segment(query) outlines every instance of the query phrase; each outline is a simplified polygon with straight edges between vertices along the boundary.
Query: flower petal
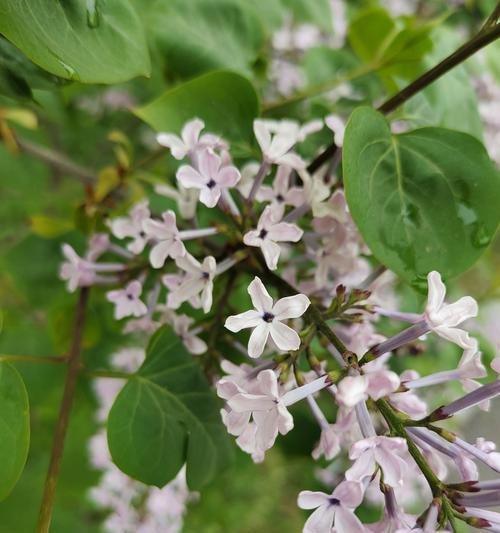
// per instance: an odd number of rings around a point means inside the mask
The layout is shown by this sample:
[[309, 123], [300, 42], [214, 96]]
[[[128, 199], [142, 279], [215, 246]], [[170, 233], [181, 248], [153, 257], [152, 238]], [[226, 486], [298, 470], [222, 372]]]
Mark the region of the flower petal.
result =
[[366, 529], [361, 522], [357, 516], [352, 512], [346, 509], [341, 506], [336, 509], [334, 524], [336, 533], [365, 533]]
[[271, 270], [276, 270], [281, 250], [280, 246], [276, 243], [270, 240], [266, 239], [262, 241], [260, 246], [266, 262], [267, 267]]
[[300, 346], [301, 341], [299, 336], [295, 330], [284, 324], [276, 320], [274, 320], [270, 325], [270, 333], [273, 340], [279, 349], [284, 351], [291, 350], [297, 350]]
[[269, 333], [269, 324], [263, 322], [255, 328], [250, 336], [248, 346], [248, 352], [250, 357], [255, 358], [259, 357], [262, 353], [266, 344]]
[[195, 169], [189, 165], [182, 165], [177, 171], [176, 176], [177, 180], [181, 183], [183, 187], [190, 188], [195, 188], [199, 189], [205, 187], [207, 180]]
[[316, 491], [301, 491], [298, 497], [297, 504], [299, 508], [307, 510], [316, 508], [327, 503], [328, 503], [329, 497], [328, 495], [322, 492]]
[[260, 313], [254, 310], [251, 310], [235, 315], [227, 317], [224, 326], [231, 331], [236, 333], [243, 329], [254, 327], [262, 322], [262, 317]]
[[296, 225], [291, 223], [282, 222], [275, 224], [268, 229], [268, 237], [272, 240], [278, 242], [298, 242], [301, 238], [303, 234], [303, 230]]
[[426, 313], [430, 313], [435, 312], [439, 310], [443, 304], [446, 293], [446, 287], [442, 281], [440, 273], [436, 271], [433, 271], [428, 274], [427, 278], [428, 284], [428, 302], [426, 308]]
[[276, 302], [272, 310], [272, 312], [278, 320], [282, 320], [301, 317], [310, 305], [310, 301], [308, 297], [302, 294], [298, 294], [296, 295], [282, 298]]
[[352, 481], [344, 481], [338, 485], [332, 493], [332, 497], [340, 500], [343, 506], [349, 507], [354, 509], [360, 505], [363, 499], [364, 494], [364, 490], [362, 484], [358, 482]]
[[254, 120], [253, 127], [254, 132], [255, 136], [263, 154], [266, 154], [268, 150], [271, 143], [271, 136], [267, 127], [262, 120]]
[[216, 177], [215, 180], [220, 186], [225, 188], [234, 187], [241, 177], [240, 173], [236, 167], [232, 166], [226, 166], [221, 168]]
[[253, 304], [255, 308], [262, 313], [271, 311], [273, 306], [273, 300], [266, 289], [260, 278], [256, 276], [252, 282], [249, 285], [247, 290], [251, 298]]
[[199, 154], [198, 159], [198, 166], [202, 175], [206, 178], [215, 180], [218, 174], [219, 169], [221, 164], [221, 158], [210, 149], [205, 149]]

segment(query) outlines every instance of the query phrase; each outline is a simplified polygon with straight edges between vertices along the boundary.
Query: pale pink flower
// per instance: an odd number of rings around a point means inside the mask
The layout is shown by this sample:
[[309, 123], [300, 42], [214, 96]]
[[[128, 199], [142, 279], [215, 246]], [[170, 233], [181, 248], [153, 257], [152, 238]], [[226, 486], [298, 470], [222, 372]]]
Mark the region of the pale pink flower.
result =
[[406, 442], [403, 438], [395, 437], [374, 436], [359, 441], [353, 444], [350, 449], [349, 454], [350, 459], [356, 461], [346, 472], [346, 479], [361, 482], [366, 478], [372, 476], [378, 464], [384, 475], [384, 483], [394, 488], [400, 487], [403, 483], [403, 478], [408, 466], [406, 460], [402, 457], [406, 455], [408, 450]]
[[268, 339], [269, 335], [280, 350], [297, 350], [300, 345], [300, 336], [282, 321], [302, 316], [308, 307], [310, 302], [306, 295], [300, 294], [283, 298], [274, 303], [259, 277], [255, 277], [248, 287], [248, 291], [255, 309], [226, 318], [225, 327], [234, 333], [246, 328], [254, 328], [249, 340], [248, 347], [249, 356], [255, 358], [261, 355]]
[[193, 155], [195, 151], [208, 147], [214, 147], [215, 136], [207, 134], [200, 136], [201, 132], [205, 126], [204, 122], [198, 118], [194, 118], [186, 123], [182, 129], [181, 133], [181, 137], [171, 133], [159, 133], [157, 136], [157, 142], [161, 145], [170, 149], [172, 155], [175, 159], [180, 160], [184, 158], [188, 155]]
[[181, 185], [187, 188], [194, 188], [200, 190], [200, 201], [208, 207], [214, 207], [217, 203], [221, 195], [223, 189], [234, 187], [241, 177], [237, 168], [231, 165], [227, 165], [223, 166], [221, 158], [211, 150], [207, 149], [198, 154], [197, 162], [198, 164], [198, 170], [191, 166], [187, 165], [181, 166], [178, 170], [176, 176]]
[[89, 239], [86, 257], [87, 260], [92, 262], [96, 260], [109, 249], [110, 243], [109, 235], [105, 233], [96, 233]]
[[148, 239], [142, 223], [150, 218], [150, 213], [148, 201], [142, 201], [134, 206], [127, 217], [120, 217], [111, 221], [110, 226], [112, 234], [119, 239], [132, 238], [133, 240], [127, 244], [127, 249], [134, 254], [139, 254], [143, 251]]
[[217, 392], [219, 396], [227, 401], [230, 411], [222, 410], [223, 421], [231, 435], [238, 436], [237, 443], [243, 450], [253, 454], [261, 455], [274, 444], [278, 433], [287, 434], [293, 427], [293, 419], [280, 397], [277, 375], [271, 370], [262, 370], [254, 380], [236, 380], [229, 378], [222, 378], [217, 385]]
[[280, 246], [277, 242], [298, 242], [304, 233], [297, 225], [284, 222], [279, 222], [280, 215], [269, 205], [264, 210], [259, 220], [256, 230], [251, 230], [244, 235], [243, 242], [249, 246], [260, 247], [264, 256], [267, 265], [270, 270], [276, 270], [281, 250]]
[[446, 293], [446, 288], [438, 272], [433, 271], [428, 274], [428, 302], [425, 310], [424, 317], [430, 329], [440, 336], [448, 340], [457, 344], [465, 349], [471, 346], [472, 341], [467, 332], [455, 327], [467, 319], [477, 316], [478, 311], [478, 307], [476, 302], [473, 298], [468, 296], [460, 298], [457, 302], [450, 304], [445, 304], [444, 300]]
[[68, 291], [73, 292], [79, 287], [86, 287], [92, 285], [96, 278], [96, 273], [92, 267], [92, 263], [81, 258], [69, 244], [63, 244], [62, 251], [66, 261], [61, 264], [59, 275], [61, 279], [67, 281]]
[[254, 121], [254, 133], [263, 155], [264, 161], [270, 164], [275, 164], [286, 165], [294, 169], [305, 168], [305, 163], [301, 158], [291, 150], [298, 140], [298, 129], [296, 124], [290, 121], [283, 126], [278, 128], [270, 121], [258, 119]]
[[337, 388], [337, 400], [344, 405], [348, 407], [354, 407], [357, 403], [370, 397], [374, 400], [377, 400], [392, 393], [398, 389], [400, 385], [400, 380], [397, 374], [387, 369], [377, 359], [363, 366], [364, 375], [347, 376], [340, 381]]
[[176, 262], [177, 266], [186, 272], [184, 280], [174, 289], [168, 294], [167, 301], [168, 307], [176, 309], [184, 302], [194, 298], [207, 314], [212, 305], [213, 280], [216, 273], [216, 260], [211, 256], [206, 257], [201, 264], [191, 254], [187, 253], [182, 257], [177, 257]]
[[136, 280], [129, 283], [124, 289], [110, 291], [106, 294], [108, 301], [115, 303], [115, 308], [114, 315], [117, 320], [129, 316], [139, 317], [147, 313], [147, 306], [139, 299], [142, 292], [142, 286], [140, 282]]
[[169, 256], [175, 259], [184, 256], [186, 253], [185, 247], [180, 238], [176, 223], [176, 217], [173, 211], [169, 210], [162, 214], [163, 221], [148, 219], [143, 222], [143, 228], [150, 240], [155, 240], [156, 242], [150, 252], [149, 258], [151, 265], [155, 268], [161, 268]]
[[315, 509], [304, 525], [303, 533], [329, 533], [333, 531], [337, 533], [364, 533], [366, 529], [354, 513], [354, 509], [360, 505], [363, 499], [363, 488], [360, 483], [353, 481], [342, 481], [335, 489], [331, 495], [320, 492], [302, 491], [298, 497], [298, 506], [303, 509]]
[[331, 460], [339, 454], [340, 450], [340, 444], [339, 427], [335, 424], [329, 424], [326, 426], [321, 428], [320, 440], [312, 452], [312, 456], [316, 461], [323, 455], [327, 460]]
[[342, 147], [343, 143], [345, 128], [345, 121], [340, 116], [335, 114], [332, 114], [325, 117], [325, 122], [327, 126], [334, 134], [334, 142], [338, 147]]
[[261, 186], [256, 195], [256, 199], [260, 201], [270, 201], [273, 208], [283, 210], [285, 206], [290, 205], [295, 207], [304, 202], [304, 192], [301, 188], [290, 186], [290, 177], [292, 170], [292, 168], [285, 165], [279, 165], [272, 187], [266, 186]]

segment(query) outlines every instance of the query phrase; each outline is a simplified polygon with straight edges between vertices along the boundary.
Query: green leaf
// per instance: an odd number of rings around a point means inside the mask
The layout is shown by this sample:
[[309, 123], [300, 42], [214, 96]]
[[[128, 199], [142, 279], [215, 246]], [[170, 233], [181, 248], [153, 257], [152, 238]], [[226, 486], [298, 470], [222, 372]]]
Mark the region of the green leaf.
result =
[[94, 0], [69, 0], [49, 2], [45, 0], [3, 0], [0, 16], [0, 31], [35, 63], [44, 69], [60, 77], [90, 83], [118, 83], [140, 75], [149, 75], [150, 65], [144, 32], [138, 17], [128, 0], [107, 0], [106, 2]]
[[163, 327], [153, 337], [148, 348], [145, 361], [135, 376], [129, 380], [118, 396], [110, 412], [108, 423], [108, 442], [113, 460], [118, 467], [130, 476], [148, 484], [163, 486], [176, 476], [185, 463], [187, 482], [191, 489], [198, 489], [209, 482], [227, 464], [231, 451], [227, 434], [220, 418], [218, 402], [201, 372], [198, 364], [169, 327]]
[[212, 132], [220, 134], [229, 141], [236, 141], [252, 143], [253, 139], [253, 121], [258, 115], [259, 105], [256, 93], [251, 83], [245, 78], [232, 72], [218, 71], [201, 76], [178, 86], [168, 91], [152, 102], [135, 110], [136, 114], [156, 130], [179, 133], [185, 123], [195, 117], [205, 120], [206, 130]]
[[332, 33], [332, 13], [329, 0], [282, 0], [282, 2], [291, 12], [297, 22], [302, 23], [307, 22], [315, 25], [325, 33]]
[[180, 77], [188, 77], [216, 69], [230, 69], [248, 75], [263, 45], [264, 35], [260, 20], [250, 5], [234, 0], [191, 0], [187, 2], [183, 0], [157, 0], [153, 5], [148, 7], [145, 22], [147, 29], [151, 32], [166, 63], [168, 71]]
[[0, 362], [0, 458], [0, 500], [5, 499], [17, 482], [24, 468], [28, 454], [30, 434], [29, 411], [28, 397], [24, 383], [16, 369], [11, 365], [5, 362]]
[[365, 62], [378, 67], [378, 73], [382, 80], [390, 91], [394, 92], [398, 89], [395, 80], [399, 77], [414, 77], [419, 69], [420, 63], [425, 54], [432, 50], [432, 41], [429, 36], [438, 21], [432, 21], [425, 24], [420, 24], [408, 18], [393, 19], [388, 12], [381, 8], [372, 8], [363, 11], [352, 21], [348, 31], [348, 39], [354, 51]]
[[423, 128], [399, 135], [392, 135], [386, 119], [379, 113], [368, 107], [360, 107], [353, 113], [346, 129], [343, 153], [343, 166], [346, 195], [352, 215], [366, 242], [376, 257], [385, 265], [407, 280], [417, 284], [430, 270], [438, 270], [445, 277], [451, 277], [464, 271], [476, 261], [490, 241], [499, 223], [500, 176], [480, 142], [472, 136], [443, 128]]

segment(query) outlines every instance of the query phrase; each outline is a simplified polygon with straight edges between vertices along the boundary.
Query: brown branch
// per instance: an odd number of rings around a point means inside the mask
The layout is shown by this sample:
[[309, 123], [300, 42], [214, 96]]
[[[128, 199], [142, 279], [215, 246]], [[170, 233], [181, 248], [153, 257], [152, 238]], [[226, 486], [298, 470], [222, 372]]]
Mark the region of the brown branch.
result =
[[78, 374], [80, 369], [80, 359], [81, 347], [89, 289], [82, 287], [77, 305], [71, 345], [68, 357], [68, 368], [65, 383], [63, 397], [61, 404], [54, 437], [49, 468], [47, 473], [37, 529], [37, 533], [48, 533], [51, 521], [56, 488], [68, 425], [76, 388]]

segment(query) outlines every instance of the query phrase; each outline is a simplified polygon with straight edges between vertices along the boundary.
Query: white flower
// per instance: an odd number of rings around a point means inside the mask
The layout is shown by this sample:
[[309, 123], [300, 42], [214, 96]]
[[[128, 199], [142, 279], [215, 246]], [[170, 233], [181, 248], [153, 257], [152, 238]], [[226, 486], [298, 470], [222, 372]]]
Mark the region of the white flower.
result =
[[107, 299], [115, 304], [115, 308], [114, 317], [118, 320], [127, 316], [132, 316], [139, 317], [147, 313], [147, 306], [139, 299], [142, 292], [142, 286], [140, 282], [136, 280], [134, 280], [127, 285], [124, 289], [109, 291], [106, 295]]
[[350, 449], [349, 454], [350, 459], [355, 461], [352, 467], [347, 470], [345, 474], [347, 479], [349, 480], [362, 482], [364, 478], [372, 476], [375, 471], [377, 465], [381, 468], [384, 476], [384, 483], [394, 488], [402, 486], [403, 482], [403, 478], [408, 468], [408, 464], [401, 456], [407, 454], [407, 445], [405, 439], [398, 437], [373, 436], [359, 441], [353, 444]]
[[197, 159], [199, 171], [188, 165], [184, 165], [179, 168], [176, 175], [181, 185], [187, 188], [191, 188], [200, 189], [200, 201], [208, 207], [214, 207], [217, 203], [221, 195], [223, 189], [235, 186], [241, 177], [237, 168], [231, 165], [222, 166], [222, 159], [210, 149], [200, 152]]
[[201, 264], [191, 254], [187, 253], [182, 257], [177, 257], [176, 262], [177, 266], [186, 272], [185, 280], [168, 294], [167, 301], [168, 307], [176, 309], [184, 302], [196, 297], [205, 313], [209, 311], [212, 305], [213, 279], [216, 272], [216, 260], [211, 256], [206, 257]]
[[478, 310], [477, 302], [473, 298], [468, 296], [460, 298], [457, 302], [450, 304], [445, 304], [444, 300], [446, 293], [446, 288], [442, 281], [439, 272], [433, 271], [428, 274], [428, 302], [425, 310], [424, 317], [430, 329], [443, 338], [457, 344], [465, 349], [470, 347], [474, 343], [466, 331], [454, 327], [468, 319], [477, 316]]
[[305, 168], [305, 162], [296, 154], [290, 151], [296, 143], [298, 139], [298, 132], [297, 125], [291, 122], [282, 127], [277, 131], [273, 124], [267, 121], [258, 119], [254, 121], [254, 133], [263, 154], [265, 162], [276, 164], [283, 164], [295, 169]]
[[269, 335], [280, 350], [297, 350], [300, 345], [300, 337], [293, 329], [286, 325], [282, 321], [293, 318], [297, 318], [303, 315], [310, 303], [309, 299], [303, 293], [279, 299], [275, 304], [259, 278], [255, 277], [248, 287], [248, 291], [255, 309], [226, 318], [225, 327], [234, 333], [246, 328], [255, 328], [250, 336], [248, 347], [249, 356], [255, 358], [262, 354]]
[[270, 201], [272, 207], [282, 209], [287, 205], [296, 206], [300, 205], [304, 200], [304, 191], [298, 187], [290, 187], [290, 175], [292, 171], [292, 168], [285, 165], [279, 165], [272, 187], [262, 185], [256, 195], [256, 199], [260, 201]]
[[147, 242], [148, 238], [143, 227], [143, 221], [150, 219], [150, 211], [148, 205], [148, 201], [143, 201], [133, 207], [128, 217], [120, 217], [111, 221], [110, 225], [113, 235], [119, 239], [123, 239], [129, 237], [134, 239], [127, 245], [127, 249], [133, 253], [138, 254], [142, 252]]
[[184, 256], [186, 253], [185, 247], [180, 238], [176, 223], [176, 217], [173, 211], [169, 210], [162, 214], [163, 222], [159, 221], [148, 219], [143, 222], [143, 228], [149, 238], [158, 241], [151, 250], [149, 256], [151, 265], [155, 268], [161, 268], [169, 256], [175, 259]]
[[214, 140], [214, 136], [206, 134], [200, 138], [200, 134], [205, 125], [203, 121], [196, 117], [185, 124], [181, 132], [181, 137], [170, 133], [159, 133], [157, 136], [157, 143], [170, 149], [172, 156], [179, 161], [188, 155], [193, 155], [195, 151], [201, 148], [213, 145], [210, 141]]
[[237, 443], [245, 452], [262, 454], [273, 446], [278, 433], [287, 434], [293, 427], [293, 419], [280, 397], [277, 376], [272, 370], [262, 370], [255, 380], [239, 380], [222, 378], [217, 384], [217, 392], [220, 397], [226, 400], [231, 411], [223, 411], [222, 416], [229, 433], [238, 436]]
[[264, 210], [259, 220], [256, 230], [251, 230], [244, 235], [243, 241], [246, 245], [251, 246], [260, 247], [264, 256], [267, 265], [270, 270], [276, 270], [281, 250], [278, 242], [298, 242], [303, 235], [303, 231], [297, 225], [284, 222], [279, 222], [279, 214], [271, 206], [267, 206]]
[[66, 259], [61, 265], [59, 273], [60, 278], [66, 281], [69, 292], [74, 292], [79, 287], [84, 287], [92, 285], [97, 277], [91, 263], [81, 258], [69, 244], [63, 244], [62, 249], [63, 254]]
[[321, 492], [303, 491], [298, 495], [298, 506], [303, 509], [316, 509], [304, 524], [303, 533], [330, 533], [334, 531], [337, 533], [364, 533], [366, 529], [354, 513], [354, 509], [361, 504], [363, 497], [363, 488], [360, 483], [353, 481], [344, 481], [335, 488], [331, 496]]

